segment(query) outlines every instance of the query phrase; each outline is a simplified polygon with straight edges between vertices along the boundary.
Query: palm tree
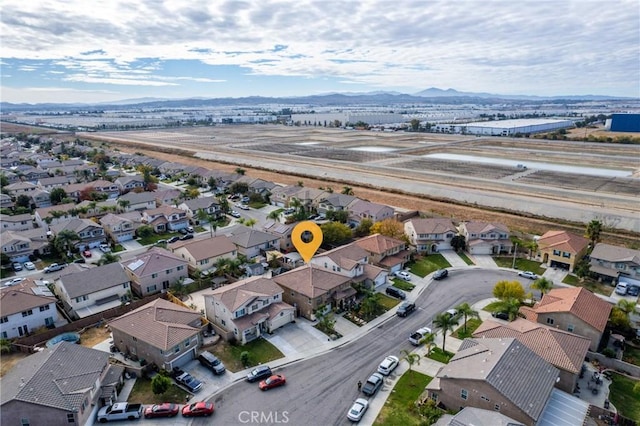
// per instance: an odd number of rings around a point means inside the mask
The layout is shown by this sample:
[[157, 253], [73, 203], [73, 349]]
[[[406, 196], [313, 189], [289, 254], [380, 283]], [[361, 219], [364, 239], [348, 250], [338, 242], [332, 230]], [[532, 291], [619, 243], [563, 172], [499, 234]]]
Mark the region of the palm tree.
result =
[[211, 235], [212, 238], [215, 235], [218, 225], [217, 223], [212, 216], [210, 217], [209, 218], [209, 223]]
[[513, 321], [519, 317], [525, 317], [520, 311], [521, 301], [515, 298], [509, 298], [499, 301], [496, 305], [496, 312], [503, 312], [508, 315], [509, 321]]
[[446, 332], [452, 332], [454, 328], [458, 323], [459, 319], [445, 312], [437, 315], [433, 321], [433, 325], [437, 328], [441, 330], [443, 335], [443, 339], [442, 350], [446, 353], [445, 349], [446, 337]]
[[553, 281], [543, 277], [540, 277], [531, 284], [531, 288], [534, 289], [539, 290], [541, 294], [540, 297], [542, 300], [543, 295], [553, 288], [554, 284]]
[[81, 241], [81, 239], [77, 233], [73, 231], [65, 229], [59, 232], [55, 237], [53, 244], [56, 249], [66, 260], [73, 244], [75, 242]]
[[[402, 351], [401, 349], [402, 359], [406, 361], [408, 361], [407, 362], [409, 366], [409, 373], [412, 369], [412, 366], [415, 364], [419, 365], [420, 363], [420, 356], [416, 353], [410, 352], [409, 350], [403, 349]], [[412, 381], [412, 376], [410, 376], [410, 377]]]
[[463, 303], [455, 307], [458, 316], [462, 316], [464, 319], [463, 329], [466, 336], [467, 329], [466, 327], [467, 325], [467, 318], [475, 318], [479, 319], [479, 315], [478, 311], [474, 310], [468, 303]]
[[97, 263], [99, 266], [118, 262], [120, 260], [120, 256], [115, 254], [111, 252], [108, 252], [103, 254]]
[[267, 218], [274, 220], [278, 220], [282, 210], [278, 209], [270, 212], [267, 216]]
[[119, 199], [117, 203], [119, 203], [118, 204], [122, 210], [122, 211], [126, 211], [130, 204], [130, 201], [125, 199]]
[[215, 275], [220, 276], [222, 276], [226, 274], [229, 268], [230, 259], [226, 258], [219, 258], [216, 262], [215, 266], [216, 268]]
[[244, 225], [249, 227], [253, 228], [254, 225], [257, 224], [257, 220], [253, 218], [251, 218], [244, 221]]
[[591, 248], [592, 250], [595, 244], [600, 240], [600, 236], [602, 229], [602, 222], [598, 220], [594, 219], [589, 222], [586, 229], [586, 236], [591, 242]]
[[620, 299], [617, 303], [616, 305], [621, 311], [625, 313], [628, 318], [636, 309], [636, 305], [635, 301], [626, 300], [624, 299]]
[[435, 334], [431, 333], [427, 333], [419, 342], [419, 344], [422, 344], [426, 347], [427, 351], [426, 357], [430, 356], [432, 350], [435, 345]]
[[348, 186], [344, 186], [342, 192], [341, 190], [341, 194], [350, 195], [354, 195], [353, 189], [352, 188]]

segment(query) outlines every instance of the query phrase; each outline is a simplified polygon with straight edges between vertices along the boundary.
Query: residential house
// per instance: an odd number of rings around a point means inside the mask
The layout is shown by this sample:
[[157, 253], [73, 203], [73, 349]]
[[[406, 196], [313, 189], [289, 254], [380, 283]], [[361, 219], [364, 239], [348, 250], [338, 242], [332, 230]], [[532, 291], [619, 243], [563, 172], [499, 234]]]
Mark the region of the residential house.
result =
[[64, 189], [65, 186], [75, 181], [72, 177], [66, 176], [55, 176], [51, 177], [42, 178], [37, 181], [37, 185], [41, 188], [50, 192], [52, 190], [56, 188], [60, 188]]
[[309, 211], [315, 210], [317, 207], [319, 202], [327, 193], [326, 191], [314, 188], [298, 187], [298, 190], [289, 197], [288, 204], [290, 207], [296, 203], [303, 207]]
[[34, 219], [38, 226], [48, 230], [50, 225], [53, 225], [73, 219], [78, 217], [78, 210], [75, 203], [69, 203], [65, 204], [61, 204], [44, 208], [35, 209]]
[[433, 254], [443, 250], [452, 250], [451, 241], [454, 236], [458, 234], [458, 231], [450, 219], [438, 218], [414, 218], [404, 222], [404, 230], [415, 250], [419, 253]]
[[528, 320], [573, 333], [588, 338], [591, 342], [589, 350], [596, 352], [603, 334], [612, 308], [611, 304], [582, 287], [571, 287], [569, 288], [556, 288], [543, 295], [542, 299], [532, 307], [521, 307], [520, 311]]
[[10, 287], [4, 287], [0, 289], [0, 339], [10, 339], [25, 336], [43, 327], [53, 328], [60, 319], [56, 307], [56, 298], [45, 285], [39, 286], [30, 278], [18, 284]]
[[227, 259], [232, 260], [237, 258], [237, 247], [227, 236], [222, 235], [211, 238], [179, 241], [170, 245], [168, 247], [176, 256], [180, 257], [188, 262], [189, 269], [193, 271], [197, 270], [201, 272], [213, 272], [216, 267], [216, 263], [221, 259]]
[[76, 319], [83, 318], [118, 306], [122, 303], [129, 301], [131, 297], [130, 281], [121, 264], [116, 262], [83, 270], [78, 272], [62, 274], [53, 284], [56, 294], [62, 302], [65, 310], [70, 316]]
[[588, 338], [520, 318], [512, 322], [500, 322], [489, 320], [484, 321], [473, 333], [473, 337], [478, 339], [485, 338], [515, 338], [549, 363], [559, 369], [559, 381], [554, 386], [570, 394], [574, 394], [584, 359], [587, 354], [591, 342]]
[[296, 249], [294, 248], [291, 238], [292, 229], [297, 225], [295, 223], [287, 224], [283, 224], [278, 221], [268, 220], [263, 226], [263, 230], [274, 236], [278, 238], [279, 242], [279, 251], [286, 253]]
[[118, 395], [117, 390], [121, 387], [124, 368], [110, 363], [110, 355], [106, 352], [63, 341], [51, 347], [35, 353], [20, 361], [2, 377], [2, 385], [0, 389], [0, 423], [4, 425], [59, 425], [82, 426], [93, 423], [100, 406], [116, 402]]
[[31, 196], [31, 193], [39, 189], [37, 184], [26, 181], [20, 181], [15, 183], [7, 185], [3, 188], [7, 193], [15, 197], [23, 195]]
[[37, 208], [41, 208], [48, 207], [52, 205], [50, 193], [47, 191], [39, 188], [35, 191], [31, 191], [29, 195], [31, 199], [33, 205]]
[[318, 213], [326, 214], [327, 212], [334, 211], [347, 211], [350, 205], [358, 200], [355, 196], [337, 193], [328, 193], [319, 201], [317, 209]]
[[291, 199], [296, 193], [300, 191], [300, 186], [287, 185], [289, 186], [281, 186], [273, 188], [271, 193], [270, 200], [271, 204], [280, 207], [287, 207], [289, 204]]
[[197, 350], [201, 343], [200, 333], [202, 326], [202, 317], [200, 313], [159, 298], [109, 322], [114, 344], [122, 353], [142, 359], [165, 370], [170, 371], [175, 367], [182, 367], [196, 357]]
[[50, 253], [49, 241], [47, 233], [43, 228], [36, 228], [25, 231], [2, 231], [0, 234], [0, 245], [2, 253], [8, 256], [11, 262], [25, 262], [29, 260], [31, 256], [37, 257], [41, 255]]
[[640, 250], [629, 249], [625, 247], [615, 246], [603, 243], [597, 243], [590, 255], [590, 271], [598, 275], [600, 279], [614, 284], [620, 281], [626, 281], [635, 284], [640, 280]]
[[68, 196], [73, 198], [78, 201], [82, 200], [85, 195], [86, 194], [94, 192], [106, 194], [108, 199], [116, 199], [120, 194], [119, 188], [116, 184], [109, 181], [99, 179], [94, 181], [72, 184], [65, 187]]
[[136, 230], [138, 226], [137, 223], [123, 216], [110, 213], [108, 213], [99, 220], [100, 225], [102, 226], [106, 235], [113, 241], [117, 243], [134, 239]]
[[155, 192], [129, 192], [119, 197], [118, 200], [120, 207], [126, 211], [140, 211], [156, 209], [158, 207], [158, 203]]
[[123, 194], [127, 193], [136, 189], [144, 190], [145, 186], [144, 178], [138, 174], [133, 176], [125, 176], [117, 178], [114, 183], [118, 186], [120, 193]]
[[5, 209], [12, 209], [15, 207], [15, 203], [11, 197], [8, 194], [0, 193], [0, 208]]
[[[221, 208], [220, 202], [216, 197], [210, 196], [208, 197], [203, 197], [187, 200], [178, 205], [178, 208], [185, 211], [189, 220], [194, 224], [207, 223], [210, 217], [214, 220], [218, 220], [225, 215]], [[207, 216], [202, 218], [200, 218], [201, 213]]]
[[165, 249], [157, 247], [154, 247], [149, 250], [137, 256], [122, 263], [125, 271], [130, 278], [132, 291], [138, 296], [143, 297], [169, 289], [174, 284], [179, 283], [188, 278], [188, 262]]
[[23, 165], [18, 168], [20, 172], [22, 178], [25, 182], [29, 182], [35, 184], [39, 179], [48, 177], [50, 176], [48, 171], [42, 169], [27, 165]]
[[153, 228], [156, 233], [163, 233], [169, 231], [175, 231], [187, 228], [189, 224], [186, 211], [167, 205], [161, 205], [160, 207], [144, 211], [143, 214], [142, 221]]
[[311, 263], [325, 269], [351, 278], [353, 284], [359, 284], [368, 289], [373, 289], [381, 285], [385, 284], [388, 274], [387, 270], [370, 264], [370, 259], [366, 250], [355, 243], [350, 243], [322, 253], [315, 256], [311, 259]]
[[219, 193], [224, 193], [232, 184], [238, 180], [241, 176], [240, 174], [221, 171], [215, 170], [210, 170], [202, 175], [204, 176], [207, 180], [212, 177], [216, 180], [216, 186], [215, 191]]
[[504, 225], [499, 223], [494, 223], [475, 221], [463, 222], [460, 227], [461, 232], [465, 239], [467, 251], [471, 254], [480, 255], [486, 255], [507, 254], [512, 252], [513, 244], [509, 238], [510, 234], [509, 228]]
[[61, 232], [65, 230], [71, 231], [77, 234], [80, 238], [80, 240], [73, 243], [76, 249], [97, 248], [101, 244], [105, 243], [106, 239], [104, 229], [100, 225], [93, 221], [88, 219], [72, 219], [65, 222], [61, 222], [50, 226], [51, 231], [55, 237]]
[[249, 260], [264, 256], [267, 251], [276, 250], [279, 248], [279, 238], [269, 233], [257, 230], [241, 225], [236, 225], [232, 227], [223, 229], [225, 234], [236, 246], [239, 254], [243, 255]]
[[368, 254], [368, 263], [380, 266], [388, 270], [392, 274], [397, 271], [404, 269], [404, 265], [410, 260], [410, 251], [406, 249], [406, 244], [404, 241], [379, 234], [376, 234], [361, 238], [355, 241], [356, 245], [365, 250]]
[[349, 214], [348, 223], [354, 227], [359, 226], [363, 219], [369, 219], [374, 223], [393, 218], [395, 213], [394, 209], [389, 206], [358, 199], [351, 203], [348, 207]]
[[249, 183], [248, 188], [250, 194], [256, 194], [261, 196], [265, 200], [269, 199], [272, 190], [280, 186], [273, 182], [268, 181], [261, 179], [254, 179]]
[[551, 267], [558, 267], [566, 269], [572, 272], [577, 264], [587, 253], [589, 245], [589, 240], [584, 237], [564, 231], [548, 231], [538, 239], [538, 255], [542, 258], [542, 262]]
[[180, 190], [174, 189], [168, 190], [157, 190], [152, 193], [156, 196], [155, 197], [157, 205], [166, 205], [171, 206], [178, 205], [182, 199], [183, 194]]
[[205, 295], [205, 310], [207, 319], [243, 344], [255, 339], [266, 333], [272, 333], [277, 329], [295, 320], [295, 308], [283, 301], [283, 289], [270, 279], [259, 277], [252, 277], [235, 283], [221, 287]]
[[0, 174], [5, 176], [7, 180], [8, 184], [13, 184], [21, 181], [20, 176], [13, 172], [5, 169], [2, 169], [0, 173]]
[[4, 231], [8, 230], [15, 231], [21, 231], [28, 230], [33, 228], [33, 220], [30, 214], [24, 214], [12, 215], [0, 214], [0, 218], [1, 230]]
[[459, 350], [448, 363], [441, 367], [436, 376], [426, 387], [430, 398], [447, 410], [461, 410], [464, 406], [496, 411], [526, 425], [535, 425], [541, 418], [558, 377], [559, 371], [526, 346], [513, 338], [495, 339], [464, 339]]
[[283, 301], [296, 308], [297, 314], [313, 321], [317, 320], [315, 312], [322, 307], [328, 310], [334, 307], [346, 307], [355, 302], [356, 291], [352, 286], [350, 277], [322, 269], [312, 263], [306, 266], [294, 269], [272, 278], [283, 290]]
[[463, 409], [454, 415], [446, 413], [441, 416], [432, 426], [524, 426], [523, 424], [502, 414], [492, 410], [488, 410], [471, 407], [464, 407]]

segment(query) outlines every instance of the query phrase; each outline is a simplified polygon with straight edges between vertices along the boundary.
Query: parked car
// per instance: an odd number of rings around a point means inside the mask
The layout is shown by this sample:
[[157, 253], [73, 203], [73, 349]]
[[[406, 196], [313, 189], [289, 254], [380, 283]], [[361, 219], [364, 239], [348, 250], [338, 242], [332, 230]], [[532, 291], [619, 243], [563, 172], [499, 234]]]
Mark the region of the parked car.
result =
[[264, 391], [277, 387], [281, 386], [286, 384], [286, 379], [284, 375], [273, 375], [268, 378], [264, 380], [259, 383], [259, 388]]
[[107, 244], [100, 244], [99, 249], [101, 251], [104, 253], [107, 253], [111, 251], [111, 249], [109, 245]]
[[638, 296], [640, 292], [640, 288], [639, 286], [631, 285], [627, 290], [627, 295], [636, 297], [637, 296]]
[[4, 284], [4, 286], [12, 286], [18, 284], [23, 281], [24, 281], [25, 278], [23, 277], [16, 277], [18, 278], [14, 278]]
[[202, 351], [198, 357], [200, 364], [212, 370], [214, 374], [219, 375], [224, 374], [226, 370], [224, 365], [221, 360], [214, 355], [207, 351]]
[[14, 262], [12, 265], [14, 271], [22, 271], [23, 269], [23, 268], [22, 264], [18, 262]]
[[379, 373], [373, 373], [367, 380], [362, 387], [362, 391], [365, 395], [369, 396], [373, 396], [380, 388], [384, 382], [384, 377]]
[[538, 279], [538, 275], [530, 271], [520, 271], [518, 274], [519, 276], [530, 279], [534, 280]]
[[188, 233], [192, 233], [194, 232], [194, 228], [192, 226], [188, 226], [186, 229]]
[[23, 265], [25, 269], [30, 270], [35, 270], [36, 268], [34, 263], [30, 261], [28, 261], [23, 264]]
[[182, 228], [178, 230], [179, 233], [183, 235], [189, 234], [188, 233], [188, 232], [186, 228]]
[[146, 407], [144, 411], [144, 417], [148, 418], [173, 417], [177, 415], [180, 409], [179, 405], [172, 403], [163, 403], [161, 404], [157, 404]]
[[509, 316], [508, 313], [499, 311], [492, 312], [492, 317], [497, 318], [503, 320], [509, 320]]
[[187, 373], [179, 369], [174, 368], [173, 372], [175, 380], [180, 384], [184, 386], [191, 392], [197, 392], [202, 388], [203, 384], [199, 380]]
[[439, 269], [441, 270], [437, 270], [433, 275], [433, 280], [441, 280], [447, 277], [448, 275], [448, 270], [446, 269]]
[[361, 420], [368, 407], [368, 401], [363, 398], [359, 398], [355, 400], [355, 401], [348, 411], [347, 418], [352, 421], [356, 422]]
[[87, 258], [93, 257], [92, 256], [92, 252], [89, 250], [84, 250], [82, 253], [83, 256]]
[[452, 309], [447, 310], [445, 313], [449, 315], [450, 317], [454, 317], [458, 315], [458, 311], [457, 310], [452, 308]]
[[131, 404], [124, 402], [120, 402], [103, 407], [99, 410], [96, 418], [98, 422], [105, 423], [109, 421], [126, 420], [134, 420], [142, 417], [143, 408], [142, 404]]
[[405, 300], [399, 307], [396, 312], [397, 315], [401, 317], [405, 317], [412, 312], [415, 311], [416, 307], [415, 303], [411, 302], [406, 302]]
[[188, 234], [187, 232], [187, 234], [182, 236], [181, 238], [180, 236], [180, 240], [187, 240], [195, 238], [193, 234]]
[[619, 282], [616, 287], [615, 289], [615, 293], [619, 295], [626, 295], [629, 287], [628, 283], [624, 282]]
[[66, 265], [67, 264], [63, 264], [53, 263], [43, 269], [45, 273], [50, 273], [62, 270]]
[[395, 356], [390, 355], [385, 358], [380, 364], [377, 370], [381, 375], [388, 376], [399, 364], [399, 359]]
[[409, 273], [405, 271], [400, 271], [396, 272], [396, 274], [397, 277], [402, 279], [406, 281], [411, 281], [411, 277]]
[[248, 210], [251, 208], [248, 205], [244, 204], [238, 204], [237, 207], [243, 210]]
[[201, 417], [208, 416], [212, 415], [214, 411], [214, 407], [213, 403], [209, 403], [201, 401], [186, 405], [182, 409], [182, 417]]
[[240, 213], [234, 210], [230, 212], [230, 215], [235, 218], [239, 218], [241, 217]]
[[385, 292], [386, 294], [399, 299], [403, 300], [407, 297], [403, 291], [392, 286], [390, 286], [386, 288]]
[[428, 334], [432, 333], [431, 329], [427, 327], [423, 327], [415, 331], [415, 332], [410, 335], [409, 340], [412, 345], [417, 346], [420, 344], [420, 340], [421, 340]]
[[251, 383], [271, 376], [272, 372], [270, 368], [266, 365], [261, 365], [252, 370], [247, 376], [246, 380]]
[[180, 240], [180, 237], [176, 236], [174, 236], [172, 237], [165, 241], [167, 242], [166, 243], [172, 244], [170, 243], [175, 243], [175, 242]]

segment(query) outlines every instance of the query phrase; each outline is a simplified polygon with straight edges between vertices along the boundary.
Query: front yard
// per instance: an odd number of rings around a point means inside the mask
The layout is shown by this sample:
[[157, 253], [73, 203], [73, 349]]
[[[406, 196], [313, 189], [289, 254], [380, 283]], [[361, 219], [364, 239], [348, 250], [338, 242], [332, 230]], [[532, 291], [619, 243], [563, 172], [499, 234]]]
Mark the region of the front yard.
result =
[[395, 278], [391, 281], [393, 281], [393, 286], [400, 289], [404, 291], [412, 291], [415, 287], [415, 285], [411, 284], [411, 283], [398, 278]]
[[594, 293], [601, 294], [606, 296], [610, 296], [613, 291], [613, 287], [609, 285], [590, 278], [584, 278], [582, 281], [576, 276], [568, 273], [562, 282], [568, 284], [578, 287], [583, 287], [588, 290]]
[[[459, 339], [463, 339], [471, 336], [476, 329], [482, 324], [483, 320], [476, 318], [468, 318], [466, 325], [466, 334], [464, 330], [465, 329], [464, 324], [462, 325], [451, 334], [452, 337]], [[464, 317], [459, 320], [463, 323]]]
[[127, 401], [131, 403], [154, 404], [159, 404], [165, 402], [184, 404], [187, 397], [191, 395], [173, 383], [165, 393], [157, 395], [153, 393], [151, 384], [152, 380], [148, 378], [137, 378]]
[[[529, 271], [533, 272], [538, 275], [542, 275], [545, 271], [545, 268], [540, 267], [541, 263], [536, 261], [522, 258], [516, 258], [515, 265], [515, 269], [523, 271]], [[508, 268], [512, 268], [513, 264], [513, 256], [495, 256], [493, 258], [496, 263], [499, 267]]]
[[447, 268], [452, 266], [441, 254], [432, 254], [432, 255], [416, 257], [414, 263], [410, 265], [410, 270], [412, 273], [421, 277], [424, 277], [433, 272], [437, 270]]
[[[227, 370], [231, 372], [236, 372], [252, 366], [266, 363], [278, 359], [285, 357], [279, 350], [265, 339], [260, 338], [250, 342], [243, 346], [238, 344], [234, 344], [221, 340], [213, 346], [202, 348], [211, 352], [223, 361]], [[247, 367], [243, 365], [241, 359], [243, 352], [248, 352], [249, 355]]]
[[412, 370], [406, 372], [397, 382], [373, 425], [386, 426], [400, 426], [419, 425], [423, 424], [424, 420], [419, 413], [415, 403], [422, 393], [425, 387], [433, 378]]

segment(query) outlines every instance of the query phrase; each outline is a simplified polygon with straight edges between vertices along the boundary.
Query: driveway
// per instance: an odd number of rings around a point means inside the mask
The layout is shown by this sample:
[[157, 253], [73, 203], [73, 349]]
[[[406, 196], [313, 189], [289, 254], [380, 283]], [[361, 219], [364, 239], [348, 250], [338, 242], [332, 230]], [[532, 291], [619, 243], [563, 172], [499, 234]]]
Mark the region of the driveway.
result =
[[303, 318], [297, 318], [295, 323], [290, 323], [276, 330], [272, 335], [266, 334], [262, 336], [276, 347], [288, 358], [292, 361], [303, 358], [311, 354], [316, 354], [324, 349], [324, 345], [328, 348], [331, 342], [327, 335], [314, 328], [312, 324]]
[[129, 241], [120, 242], [120, 245], [127, 250], [133, 250], [143, 248], [141, 244], [134, 240], [127, 240]]
[[450, 263], [452, 267], [466, 267], [468, 266], [464, 260], [453, 250], [443, 250], [438, 253], [440, 254]]
[[491, 255], [469, 255], [469, 256], [476, 265], [482, 268], [491, 269], [499, 269], [498, 265], [496, 264]]

